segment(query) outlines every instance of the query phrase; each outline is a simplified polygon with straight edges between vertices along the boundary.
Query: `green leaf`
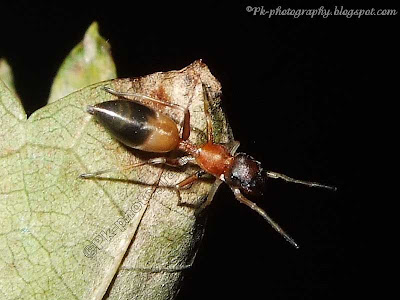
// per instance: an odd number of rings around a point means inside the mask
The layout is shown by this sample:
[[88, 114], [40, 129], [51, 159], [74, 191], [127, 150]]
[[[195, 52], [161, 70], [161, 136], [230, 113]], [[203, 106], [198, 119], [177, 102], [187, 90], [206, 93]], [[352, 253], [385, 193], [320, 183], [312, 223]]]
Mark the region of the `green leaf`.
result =
[[52, 86], [48, 103], [55, 101], [79, 89], [94, 83], [116, 78], [116, 69], [111, 54], [109, 43], [103, 38], [99, 34], [97, 22], [93, 22], [86, 32], [84, 38], [69, 54], [62, 64], [58, 73], [55, 78]]
[[[191, 114], [192, 142], [198, 144], [204, 142], [206, 124], [204, 115], [201, 82], [209, 85], [212, 96], [220, 95], [220, 85], [202, 61], [198, 61], [179, 71], [161, 72], [134, 79], [118, 79], [91, 85], [48, 105], [32, 114], [28, 120], [19, 102], [8, 88], [0, 81], [0, 121], [1, 127], [0, 150], [0, 253], [0, 299], [102, 299], [106, 292], [109, 299], [172, 299], [179, 289], [183, 273], [193, 260], [203, 233], [204, 218], [195, 218], [192, 205], [199, 205], [210, 189], [212, 181], [200, 181], [181, 193], [183, 205], [178, 205], [178, 195], [168, 187], [178, 182], [197, 170], [194, 166], [178, 169], [155, 166], [145, 166], [129, 170], [123, 167], [155, 155], [126, 148], [114, 140], [86, 111], [86, 106], [114, 98], [102, 89], [107, 86], [119, 91], [140, 93], [189, 107]], [[219, 99], [214, 99], [211, 106], [217, 142], [227, 142], [231, 140], [230, 130], [219, 106]], [[116, 167], [119, 171], [108, 173], [101, 179], [78, 179], [79, 174]], [[182, 114], [166, 109], [162, 111], [177, 120], [182, 120]]]
[[14, 78], [13, 76], [12, 69], [4, 58], [0, 58], [0, 80], [2, 80], [8, 88], [14, 92], [15, 92]]

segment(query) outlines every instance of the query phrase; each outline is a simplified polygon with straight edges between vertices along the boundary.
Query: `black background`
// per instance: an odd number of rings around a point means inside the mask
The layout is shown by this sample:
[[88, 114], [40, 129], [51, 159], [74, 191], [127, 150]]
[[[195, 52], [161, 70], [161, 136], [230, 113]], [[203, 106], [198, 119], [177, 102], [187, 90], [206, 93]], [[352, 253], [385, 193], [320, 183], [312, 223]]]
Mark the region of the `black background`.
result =
[[[249, 153], [262, 162], [265, 168], [303, 179], [310, 179], [337, 186], [340, 190], [336, 193], [273, 181], [269, 182], [264, 197], [257, 202], [301, 245], [299, 250], [294, 249], [256, 214], [236, 201], [227, 187], [221, 187], [210, 209], [206, 234], [193, 268], [188, 271], [178, 299], [260, 298], [264, 299], [324, 299], [368, 293], [369, 287], [364, 284], [372, 275], [367, 254], [375, 234], [367, 208], [365, 192], [370, 187], [363, 181], [371, 163], [371, 151], [375, 144], [376, 117], [369, 108], [379, 109], [385, 98], [385, 83], [394, 60], [394, 24], [397, 17], [365, 16], [359, 19], [333, 15], [328, 18], [303, 16], [297, 19], [287, 16], [268, 18], [246, 12], [246, 7], [262, 5], [267, 9], [280, 5], [284, 8], [319, 8], [321, 4], [285, 4], [278, 2], [240, 1], [236, 3], [207, 4], [203, 2], [180, 5], [113, 1], [84, 4], [79, 2], [26, 4], [14, 0], [11, 7], [2, 6], [0, 56], [7, 59], [14, 71], [17, 89], [29, 114], [45, 104], [53, 78], [66, 55], [81, 39], [88, 26], [95, 20], [99, 22], [101, 34], [109, 40], [120, 77], [140, 76], [155, 72], [181, 68], [201, 57], [222, 84], [225, 110], [236, 139], [242, 142], [240, 151]], [[344, 8], [394, 8], [381, 3], [365, 5], [344, 4]], [[332, 9], [342, 3], [324, 2], [324, 7]]]

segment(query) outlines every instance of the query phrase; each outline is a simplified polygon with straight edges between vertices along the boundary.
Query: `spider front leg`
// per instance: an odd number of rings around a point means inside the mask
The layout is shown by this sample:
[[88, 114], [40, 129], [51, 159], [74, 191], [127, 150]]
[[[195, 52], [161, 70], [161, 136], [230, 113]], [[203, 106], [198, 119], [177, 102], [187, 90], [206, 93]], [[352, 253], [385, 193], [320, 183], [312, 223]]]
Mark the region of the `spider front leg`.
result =
[[209, 109], [209, 100], [210, 98], [207, 86], [203, 83], [202, 82], [203, 97], [204, 109], [204, 113], [206, 118], [207, 128], [207, 139], [208, 143], [213, 143], [213, 131], [212, 118]]
[[279, 233], [292, 245], [296, 248], [299, 248], [298, 244], [294, 241], [294, 239], [289, 236], [271, 217], [269, 217], [267, 213], [253, 202], [247, 199], [241, 192], [238, 188], [232, 188], [232, 190], [237, 200], [242, 203], [246, 205], [257, 212]]

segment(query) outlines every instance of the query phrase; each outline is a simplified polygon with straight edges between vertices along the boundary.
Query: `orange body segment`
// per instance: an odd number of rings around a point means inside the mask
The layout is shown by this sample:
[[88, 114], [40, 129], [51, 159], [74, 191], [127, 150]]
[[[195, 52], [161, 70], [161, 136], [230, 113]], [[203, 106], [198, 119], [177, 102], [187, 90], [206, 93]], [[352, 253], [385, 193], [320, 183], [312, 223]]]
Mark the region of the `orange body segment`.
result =
[[197, 163], [202, 169], [211, 174], [219, 178], [223, 174], [224, 174], [231, 165], [234, 158], [224, 146], [219, 144], [207, 143], [198, 149], [197, 155], [195, 157]]
[[160, 113], [156, 113], [154, 117], [149, 117], [147, 121], [146, 127], [150, 128], [149, 133], [147, 138], [140, 147], [141, 150], [160, 153], [169, 152], [177, 148], [180, 141], [179, 130], [178, 132], [177, 124], [170, 118]]

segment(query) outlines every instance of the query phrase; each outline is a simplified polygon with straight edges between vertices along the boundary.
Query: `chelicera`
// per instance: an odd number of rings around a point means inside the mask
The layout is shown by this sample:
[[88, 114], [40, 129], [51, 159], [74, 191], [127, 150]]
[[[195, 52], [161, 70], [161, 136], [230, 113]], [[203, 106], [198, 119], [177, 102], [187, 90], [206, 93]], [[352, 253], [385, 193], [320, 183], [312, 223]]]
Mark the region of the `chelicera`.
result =
[[[235, 153], [240, 143], [235, 141], [230, 147], [214, 142], [212, 121], [209, 109], [210, 94], [206, 85], [202, 83], [202, 88], [204, 103], [204, 110], [207, 126], [207, 142], [201, 146], [195, 145], [188, 140], [190, 135], [190, 114], [187, 108], [158, 99], [139, 94], [119, 92], [109, 88], [104, 89], [109, 93], [118, 97], [118, 99], [99, 103], [93, 106], [88, 106], [87, 111], [116, 139], [128, 147], [148, 152], [163, 153], [180, 150], [188, 155], [175, 158], [171, 158], [163, 156], [154, 158], [128, 167], [131, 168], [137, 167], [147, 164], [165, 164], [170, 166], [179, 167], [189, 163], [195, 164], [201, 167], [199, 171], [176, 184], [174, 188], [179, 190], [189, 185], [205, 174], [210, 174], [215, 177], [215, 182], [207, 198], [198, 210], [200, 211], [210, 204], [219, 185], [224, 182], [230, 187], [236, 199], [257, 212], [279, 233], [294, 247], [298, 248], [298, 244], [274, 221], [267, 214], [263, 209], [248, 199], [245, 195], [261, 195], [267, 178], [279, 179], [308, 186], [336, 190], [336, 188], [318, 183], [300, 180], [275, 172], [264, 170], [259, 162], [249, 155], [242, 153]], [[177, 123], [167, 116], [158, 111], [152, 109], [133, 98], [141, 98], [147, 101], [151, 101], [183, 112], [182, 133], [180, 136]], [[91, 173], [81, 174], [81, 178], [88, 178], [95, 177], [110, 170], [104, 170]]]

